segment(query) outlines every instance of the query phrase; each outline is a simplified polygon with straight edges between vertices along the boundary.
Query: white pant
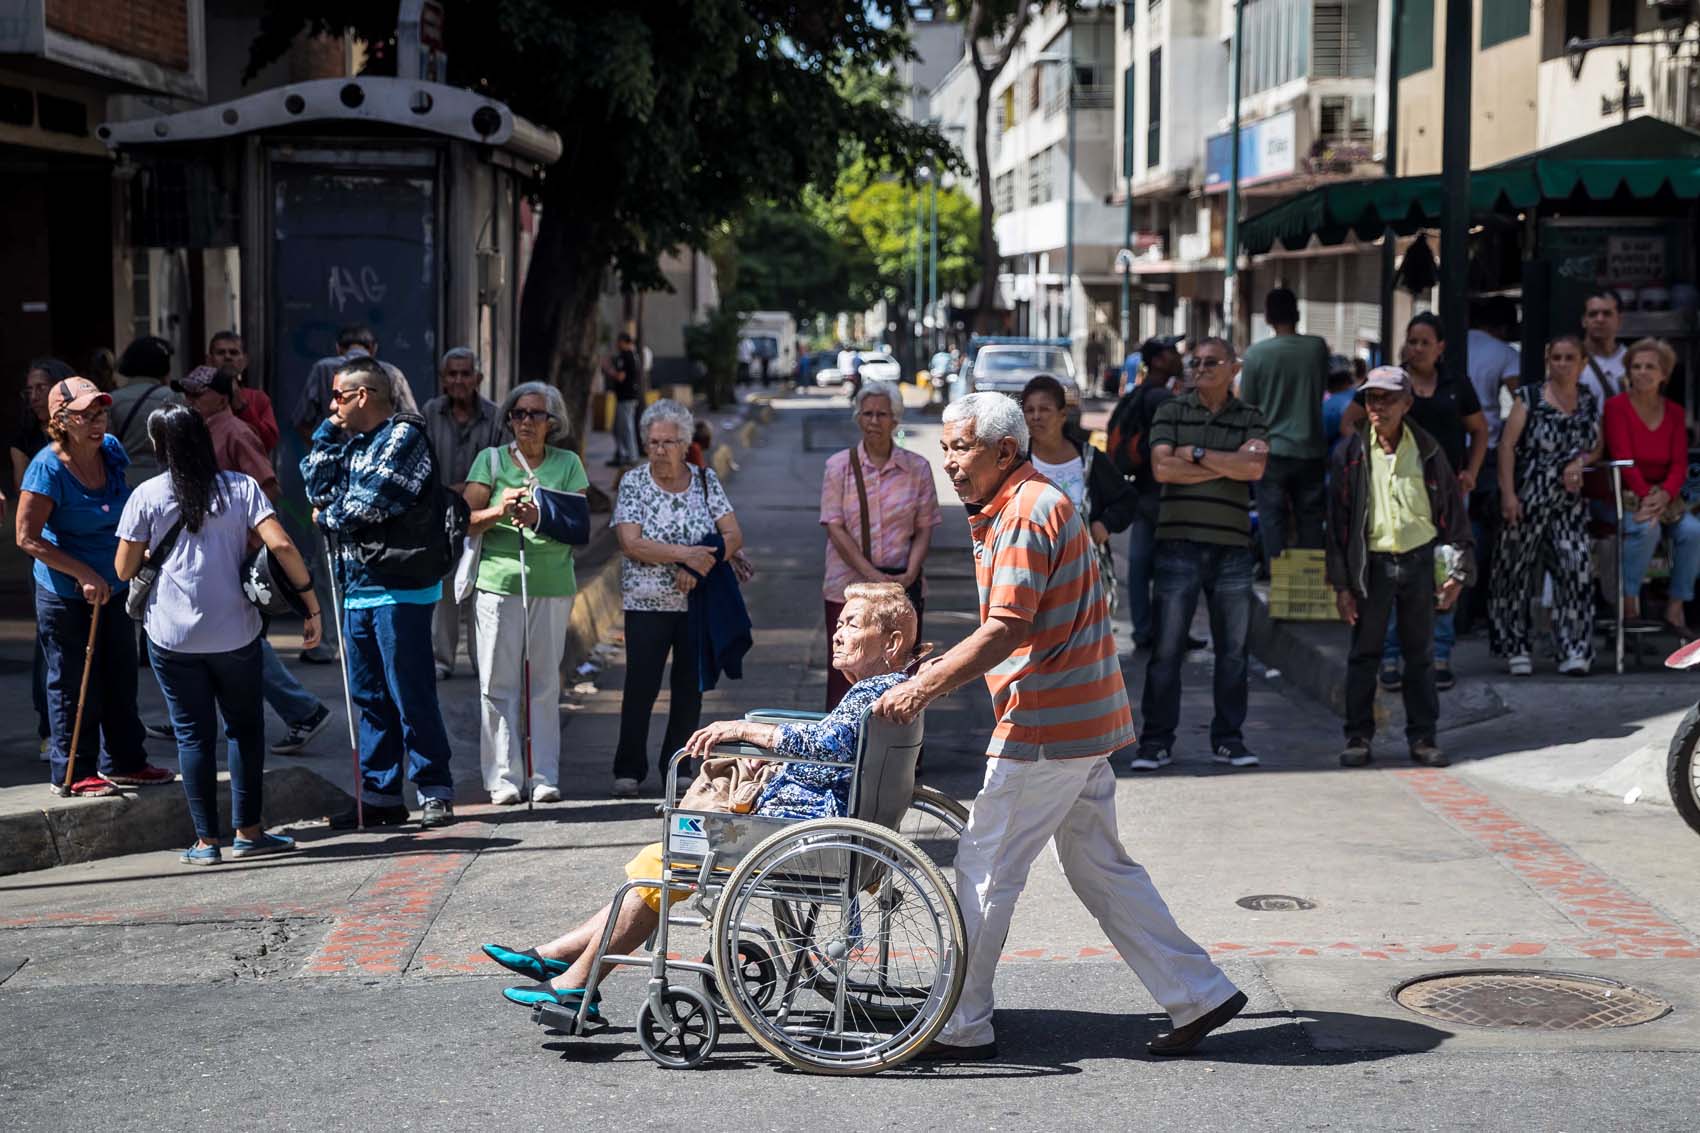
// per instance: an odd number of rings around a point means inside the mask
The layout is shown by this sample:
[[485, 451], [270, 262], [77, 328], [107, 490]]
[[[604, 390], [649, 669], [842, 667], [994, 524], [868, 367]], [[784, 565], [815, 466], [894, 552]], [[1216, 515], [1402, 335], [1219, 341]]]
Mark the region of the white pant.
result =
[[447, 667], [451, 673], [455, 669], [462, 626], [464, 625], [470, 667], [477, 673], [479, 655], [477, 647], [476, 617], [474, 608], [476, 591], [463, 602], [456, 604], [453, 595], [453, 573], [443, 580], [443, 596], [434, 607], [432, 620], [433, 650], [436, 663]]
[[991, 758], [956, 857], [957, 894], [967, 933], [965, 980], [957, 1007], [938, 1040], [949, 1045], [974, 1046], [993, 1042], [993, 980], [1015, 906], [1034, 861], [1050, 839], [1071, 888], [1099, 923], [1120, 954], [1177, 1027], [1188, 1024], [1223, 1003], [1237, 990], [1202, 948], [1180, 930], [1144, 869], [1129, 858], [1119, 839], [1115, 808], [1115, 779], [1107, 758], [1025, 761]]
[[[525, 760], [523, 748], [521, 684], [522, 676], [523, 613], [521, 597], [475, 591], [476, 638], [482, 709], [480, 757], [485, 788], [492, 792], [505, 785], [523, 790]], [[530, 602], [530, 684], [533, 784], [558, 785], [561, 732], [560, 722], [561, 664], [574, 597], [531, 597]]]

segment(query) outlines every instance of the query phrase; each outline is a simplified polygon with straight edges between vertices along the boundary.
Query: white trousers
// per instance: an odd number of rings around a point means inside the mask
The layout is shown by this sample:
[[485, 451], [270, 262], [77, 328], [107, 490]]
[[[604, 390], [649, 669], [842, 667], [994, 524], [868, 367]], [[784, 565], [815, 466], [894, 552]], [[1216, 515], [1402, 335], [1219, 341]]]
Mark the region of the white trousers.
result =
[[993, 1042], [993, 981], [1014, 910], [1034, 861], [1050, 840], [1072, 890], [1098, 922], [1118, 952], [1177, 1027], [1192, 1022], [1234, 995], [1235, 987], [1202, 949], [1179, 928], [1145, 870], [1129, 857], [1119, 838], [1115, 807], [1115, 777], [1106, 758], [1026, 761], [991, 758], [956, 857], [957, 895], [967, 933], [965, 979], [957, 1008], [938, 1039], [947, 1045], [974, 1046]]
[[446, 666], [452, 673], [456, 666], [461, 630], [464, 625], [467, 656], [471, 666], [475, 671], [479, 668], [475, 608], [476, 590], [463, 602], [456, 604], [453, 595], [453, 573], [443, 580], [443, 596], [434, 607], [432, 620], [433, 652], [437, 664]]
[[[484, 788], [492, 792], [505, 785], [525, 791], [521, 682], [524, 615], [521, 598], [478, 591], [474, 595], [477, 629], [476, 638], [482, 712], [480, 753]], [[561, 678], [560, 669], [574, 597], [531, 597], [530, 602], [530, 690], [532, 738], [532, 783], [557, 786], [561, 736], [560, 713]]]

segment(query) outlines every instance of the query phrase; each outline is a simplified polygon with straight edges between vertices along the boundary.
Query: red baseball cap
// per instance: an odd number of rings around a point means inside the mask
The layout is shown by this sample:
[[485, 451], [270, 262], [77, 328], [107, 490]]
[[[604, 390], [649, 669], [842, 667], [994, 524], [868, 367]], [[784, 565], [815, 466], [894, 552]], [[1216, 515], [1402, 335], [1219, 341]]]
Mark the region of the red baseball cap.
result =
[[113, 399], [91, 381], [83, 377], [73, 376], [54, 383], [49, 392], [48, 405], [50, 415], [57, 415], [61, 410], [74, 411], [83, 411], [95, 406], [110, 406]]

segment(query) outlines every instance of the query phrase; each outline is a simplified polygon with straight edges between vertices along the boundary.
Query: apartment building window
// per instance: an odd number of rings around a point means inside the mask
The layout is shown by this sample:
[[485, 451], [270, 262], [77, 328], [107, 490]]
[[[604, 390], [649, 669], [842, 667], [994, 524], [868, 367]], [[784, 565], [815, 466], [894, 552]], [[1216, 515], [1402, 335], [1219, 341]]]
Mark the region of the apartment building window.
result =
[[1317, 0], [1312, 17], [1310, 75], [1315, 78], [1373, 78], [1375, 73], [1377, 22], [1378, 17], [1376, 0]]
[[1148, 79], [1148, 120], [1146, 140], [1146, 168], [1153, 168], [1159, 165], [1161, 158], [1162, 67], [1162, 48], [1150, 52]]
[[1122, 29], [1131, 31], [1136, 25], [1137, 0], [1122, 0], [1121, 6], [1122, 12]]
[[1245, 7], [1243, 17], [1242, 81], [1245, 93], [1254, 94], [1303, 77], [1309, 73], [1313, 0], [1251, 0]]
[[1401, 78], [1412, 76], [1428, 69], [1434, 65], [1435, 0], [1404, 0], [1400, 15], [1401, 20], [1397, 74]]
[[1125, 69], [1123, 76], [1123, 104], [1124, 110], [1121, 171], [1124, 177], [1132, 177], [1134, 170], [1134, 154], [1136, 111], [1136, 70], [1131, 65]]
[[1608, 34], [1613, 35], [1633, 34], [1636, 26], [1636, 8], [1642, 0], [1610, 0], [1608, 14]]
[[993, 196], [993, 207], [995, 213], [1007, 215], [1015, 210], [1014, 171], [1008, 171], [994, 177]]
[[1029, 207], [1047, 203], [1058, 195], [1056, 186], [1059, 145], [1054, 144], [1030, 158], [1027, 169], [1027, 188], [1026, 201]]
[[1530, 32], [1530, 5], [1528, 0], [1482, 0], [1480, 46], [1484, 49], [1525, 36]]
[[1591, 36], [1590, 21], [1591, 0], [1564, 0], [1564, 40], [1566, 44], [1570, 39], [1579, 38], [1585, 39]]

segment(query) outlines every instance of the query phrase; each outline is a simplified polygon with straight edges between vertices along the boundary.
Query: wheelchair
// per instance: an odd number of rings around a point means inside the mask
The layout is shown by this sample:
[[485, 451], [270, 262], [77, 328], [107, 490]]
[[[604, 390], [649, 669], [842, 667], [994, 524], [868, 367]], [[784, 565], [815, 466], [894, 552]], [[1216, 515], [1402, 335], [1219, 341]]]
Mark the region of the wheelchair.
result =
[[[651, 971], [635, 1028], [641, 1049], [660, 1067], [697, 1068], [714, 1052], [725, 1016], [768, 1053], [796, 1069], [827, 1075], [865, 1075], [900, 1065], [932, 1041], [954, 1009], [964, 975], [965, 929], [945, 874], [968, 814], [958, 802], [914, 782], [923, 720], [900, 726], [865, 714], [849, 785], [849, 818], [799, 820], [678, 808], [681, 750], [669, 762], [664, 799], [661, 878], [628, 879], [612, 897], [616, 909], [634, 887], [659, 890], [661, 917], [647, 956], [609, 954], [613, 917], [598, 942], [585, 994], [576, 1008], [544, 1003], [533, 1010], [532, 1020], [569, 1036], [586, 1035], [604, 966], [647, 966]], [[672, 929], [707, 928], [708, 953], [694, 962], [671, 947]], [[840, 764], [771, 753], [745, 744], [725, 744], [711, 754], [834, 767]], [[751, 722], [819, 721], [821, 714], [763, 709], [746, 715]]]

